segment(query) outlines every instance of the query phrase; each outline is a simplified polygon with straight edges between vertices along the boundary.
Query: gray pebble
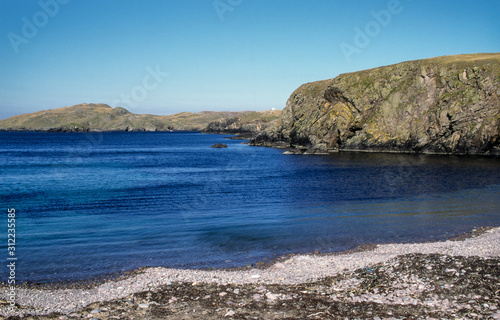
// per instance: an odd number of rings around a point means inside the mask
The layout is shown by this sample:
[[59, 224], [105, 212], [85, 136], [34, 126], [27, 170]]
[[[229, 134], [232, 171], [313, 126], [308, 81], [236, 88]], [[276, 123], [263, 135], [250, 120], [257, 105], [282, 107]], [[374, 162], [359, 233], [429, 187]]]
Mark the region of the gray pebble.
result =
[[493, 319], [500, 319], [500, 312], [496, 313], [491, 316]]
[[252, 297], [252, 299], [256, 301], [260, 301], [262, 298], [263, 297], [259, 294], [254, 294]]
[[225, 317], [235, 316], [234, 315], [236, 314], [233, 310], [229, 310], [225, 315]]

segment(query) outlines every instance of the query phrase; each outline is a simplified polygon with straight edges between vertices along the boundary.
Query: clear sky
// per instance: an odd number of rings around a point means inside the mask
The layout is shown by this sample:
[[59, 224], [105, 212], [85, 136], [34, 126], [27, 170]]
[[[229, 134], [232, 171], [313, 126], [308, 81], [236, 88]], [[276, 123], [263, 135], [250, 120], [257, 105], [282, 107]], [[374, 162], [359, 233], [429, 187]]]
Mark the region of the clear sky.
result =
[[126, 108], [135, 113], [169, 114], [185, 111], [223, 111], [282, 109], [292, 92], [302, 83], [331, 78], [343, 73], [410, 60], [453, 54], [485, 52], [500, 52], [500, 0], [461, 1], [399, 0], [192, 0], [39, 0], [0, 0], [0, 119], [17, 114], [84, 103], [105, 103]]

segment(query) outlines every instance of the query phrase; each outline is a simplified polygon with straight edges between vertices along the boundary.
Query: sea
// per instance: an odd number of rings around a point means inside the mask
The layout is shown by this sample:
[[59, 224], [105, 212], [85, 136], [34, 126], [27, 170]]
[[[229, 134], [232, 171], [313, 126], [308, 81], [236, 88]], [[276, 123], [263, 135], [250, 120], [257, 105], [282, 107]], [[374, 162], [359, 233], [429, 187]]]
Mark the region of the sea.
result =
[[[224, 135], [203, 134], [198, 132], [116, 132], [90, 133], [0, 132], [0, 188], [1, 202], [0, 229], [3, 239], [0, 244], [1, 282], [7, 282], [12, 270], [8, 267], [14, 261], [16, 283], [40, 283], [97, 279], [109, 277], [142, 267], [157, 266], [194, 269], [229, 268], [265, 261], [293, 253], [340, 252], [366, 244], [403, 243], [444, 240], [483, 226], [500, 226], [500, 158], [491, 157], [345, 152], [329, 155], [284, 155], [281, 149], [248, 146], [240, 140], [230, 140]], [[216, 143], [228, 144], [224, 149], [209, 148]]]

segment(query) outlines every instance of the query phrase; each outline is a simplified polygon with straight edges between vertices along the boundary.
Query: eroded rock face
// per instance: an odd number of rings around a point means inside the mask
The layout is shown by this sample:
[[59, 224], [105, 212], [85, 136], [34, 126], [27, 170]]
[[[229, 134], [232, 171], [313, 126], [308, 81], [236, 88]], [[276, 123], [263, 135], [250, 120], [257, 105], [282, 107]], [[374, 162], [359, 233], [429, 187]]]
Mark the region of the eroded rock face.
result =
[[478, 54], [441, 57], [404, 63], [341, 75], [333, 79], [304, 84], [291, 95], [282, 114], [281, 127], [265, 133], [251, 143], [258, 145], [272, 145], [279, 141], [286, 141], [290, 147], [312, 153], [327, 153], [342, 150], [357, 150], [465, 154], [500, 154], [500, 54]]
[[255, 112], [253, 111], [241, 112], [241, 115], [234, 117], [230, 117], [211, 122], [202, 132], [208, 133], [233, 134], [253, 136], [270, 128], [276, 126], [280, 119], [281, 115], [281, 110], [269, 110], [267, 111], [259, 111]]

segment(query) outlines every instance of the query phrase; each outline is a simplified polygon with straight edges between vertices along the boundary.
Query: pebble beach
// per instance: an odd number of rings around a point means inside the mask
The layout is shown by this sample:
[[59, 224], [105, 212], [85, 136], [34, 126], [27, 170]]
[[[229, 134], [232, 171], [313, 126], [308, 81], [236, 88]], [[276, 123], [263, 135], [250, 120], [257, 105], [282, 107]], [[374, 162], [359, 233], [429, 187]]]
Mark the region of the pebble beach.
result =
[[474, 231], [466, 237], [439, 242], [408, 244], [384, 244], [373, 246], [370, 250], [335, 254], [323, 254], [295, 255], [261, 268], [251, 267], [234, 270], [189, 270], [158, 267], [140, 269], [123, 278], [82, 286], [57, 284], [39, 287], [32, 285], [18, 285], [15, 292], [16, 304], [14, 309], [10, 307], [7, 286], [2, 285], [0, 315], [6, 319], [70, 319], [77, 318], [100, 319], [342, 319], [500, 319], [500, 228], [491, 228], [483, 231]]

